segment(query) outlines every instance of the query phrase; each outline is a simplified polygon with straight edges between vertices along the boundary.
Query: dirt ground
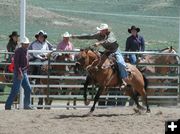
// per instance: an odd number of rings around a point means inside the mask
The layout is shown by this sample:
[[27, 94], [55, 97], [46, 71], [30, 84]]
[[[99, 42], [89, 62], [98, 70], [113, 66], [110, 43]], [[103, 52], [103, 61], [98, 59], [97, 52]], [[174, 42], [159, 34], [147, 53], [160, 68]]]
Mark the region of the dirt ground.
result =
[[157, 107], [151, 108], [151, 113], [148, 114], [143, 112], [141, 113], [135, 113], [132, 107], [115, 107], [117, 108], [96, 109], [92, 115], [87, 117], [83, 115], [86, 115], [90, 109], [82, 109], [72, 110], [74, 109], [67, 110], [63, 109], [43, 110], [15, 110], [7, 111], [0, 109], [0, 134], [165, 134], [165, 120], [172, 120], [180, 118], [180, 108], [173, 107], [169, 108]]

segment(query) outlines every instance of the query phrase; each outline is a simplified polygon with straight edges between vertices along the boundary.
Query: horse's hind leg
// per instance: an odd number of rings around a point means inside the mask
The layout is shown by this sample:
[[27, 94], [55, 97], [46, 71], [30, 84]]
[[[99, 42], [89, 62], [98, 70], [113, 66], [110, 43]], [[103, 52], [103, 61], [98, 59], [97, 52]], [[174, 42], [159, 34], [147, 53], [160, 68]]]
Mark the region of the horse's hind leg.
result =
[[[139, 96], [138, 92], [134, 91], [132, 87], [130, 86], [125, 87], [128, 89], [125, 89], [125, 94], [131, 97], [132, 101], [134, 101], [137, 106], [138, 109], [143, 109], [143, 108], [139, 103]], [[128, 105], [131, 106], [131, 104]], [[130, 104], [130, 101], [129, 102]]]
[[149, 103], [148, 105], [147, 95], [144, 89], [143, 88], [144, 92], [143, 90], [140, 94], [142, 96], [143, 100], [145, 103], [147, 110], [147, 112], [150, 112]]
[[74, 105], [73, 109], [76, 109], [76, 104], [77, 98], [74, 98], [73, 101], [73, 107]]
[[86, 80], [84, 84], [84, 90], [83, 88], [84, 92], [83, 94], [84, 100], [85, 105], [89, 105], [90, 102], [87, 100], [87, 92], [88, 84], [89, 86], [92, 82], [92, 78], [88, 75], [86, 78]]
[[143, 99], [145, 102], [145, 104], [147, 108], [147, 112], [150, 112], [149, 104], [148, 103], [147, 96], [146, 94], [143, 98]]
[[[70, 106], [70, 102], [71, 100], [72, 99], [68, 98], [67, 102], [66, 106], [67, 104], [66, 109], [69, 110]], [[66, 93], [67, 95], [71, 95], [71, 92], [67, 91]]]
[[70, 103], [70, 99], [68, 99], [67, 104], [65, 105], [67, 105], [66, 109], [69, 110]]
[[137, 106], [138, 109], [140, 109], [144, 110], [144, 107], [139, 104], [139, 94], [137, 92], [133, 92], [132, 96], [131, 97], [135, 102]]

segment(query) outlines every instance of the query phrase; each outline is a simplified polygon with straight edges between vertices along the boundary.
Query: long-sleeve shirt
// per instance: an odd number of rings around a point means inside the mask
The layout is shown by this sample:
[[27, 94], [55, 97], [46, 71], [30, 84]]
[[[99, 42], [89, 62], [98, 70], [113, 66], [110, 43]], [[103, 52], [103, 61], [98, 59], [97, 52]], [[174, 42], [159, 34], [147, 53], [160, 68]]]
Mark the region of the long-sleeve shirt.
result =
[[100, 44], [107, 50], [111, 52], [115, 52], [118, 48], [118, 46], [119, 46], [115, 37], [113, 33], [114, 32], [109, 32], [105, 35], [100, 34], [100, 32], [96, 32], [98, 33], [87, 35], [80, 35], [74, 36], [75, 38], [82, 39], [96, 39], [101, 42]]
[[[44, 51], [51, 50], [53, 49], [52, 45], [47, 41], [43, 42], [42, 43], [37, 40], [33, 42], [32, 42], [29, 47], [28, 49], [31, 50], [40, 50]], [[48, 53], [40, 52], [38, 53], [30, 53], [30, 55], [29, 53], [30, 59], [36, 58], [34, 59], [41, 59], [42, 58], [41, 55], [45, 55]]]
[[145, 50], [145, 46], [144, 39], [142, 36], [138, 35], [137, 36], [137, 37], [131, 35], [131, 36], [128, 37], [126, 41], [126, 46], [125, 51], [144, 51]]
[[[13, 41], [14, 40], [10, 39], [6, 47], [9, 53], [10, 52], [14, 52], [16, 48], [18, 45], [18, 43]], [[10, 62], [11, 62], [13, 55], [14, 54], [8, 54], [8, 56], [7, 61]]]
[[29, 63], [28, 58], [27, 49], [25, 49], [21, 47], [19, 49], [18, 47], [15, 51], [14, 60], [14, 67], [15, 65], [14, 70], [17, 71], [19, 72], [17, 73], [22, 73], [23, 71], [27, 71], [28, 67], [29, 67]]
[[18, 46], [17, 42], [15, 42], [11, 39], [10, 39], [6, 47], [9, 53], [10, 52], [14, 52], [16, 48], [17, 44]]
[[68, 51], [69, 50], [73, 50], [74, 48], [73, 44], [69, 41], [68, 42], [62, 41], [57, 45], [57, 50], [63, 50]]

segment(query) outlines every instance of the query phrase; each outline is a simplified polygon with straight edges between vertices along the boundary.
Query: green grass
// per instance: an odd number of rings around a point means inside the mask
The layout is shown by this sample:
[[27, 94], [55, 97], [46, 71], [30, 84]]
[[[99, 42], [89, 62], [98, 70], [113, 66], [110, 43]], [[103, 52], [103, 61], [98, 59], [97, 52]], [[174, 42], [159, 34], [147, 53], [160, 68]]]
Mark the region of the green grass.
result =
[[[0, 88], [4, 89], [3, 90], [3, 92], [0, 92], [1, 96], [0, 94], [0, 102], [5, 102], [7, 100], [8, 94], [3, 94], [5, 93], [9, 93], [10, 91], [10, 87], [6, 86], [0, 85]], [[2, 94], [1, 95], [1, 93], [2, 93]]]
[[[48, 40], [54, 44], [57, 44], [61, 37], [60, 35], [66, 31], [68, 31], [73, 34], [90, 33], [96, 32], [96, 26], [103, 22], [108, 23], [112, 30], [115, 34], [118, 41], [120, 45], [120, 49], [124, 50], [126, 38], [129, 36], [127, 30], [131, 25], [135, 25], [140, 26], [141, 30], [140, 34], [144, 36], [145, 40], [149, 43], [146, 45], [146, 49], [161, 49], [171, 45], [178, 49], [178, 24], [179, 22], [177, 18], [173, 18], [147, 17], [148, 16], [156, 16], [175, 17], [179, 17], [179, 8], [178, 7], [180, 4], [179, 0], [115, 0], [42, 0], [27, 0], [27, 12], [28, 12], [26, 28], [26, 33], [32, 42], [34, 39], [34, 35], [38, 30], [43, 29], [48, 32]], [[19, 0], [14, 0], [17, 5], [13, 6], [13, 11], [11, 5], [9, 6], [0, 5], [0, 23], [1, 27], [0, 32], [0, 48], [4, 49], [8, 39], [8, 35], [10, 34], [12, 30], [19, 30]], [[86, 41], [72, 40], [72, 41], [76, 47], [84, 47], [90, 45], [96, 41]], [[144, 17], [136, 16], [125, 16], [128, 15], [141, 15]], [[5, 4], [7, 0], [2, 0]], [[41, 15], [41, 17], [37, 17], [36, 15]], [[61, 23], [66, 23], [66, 25], [62, 25]], [[61, 24], [55, 24], [55, 22], [59, 23]]]

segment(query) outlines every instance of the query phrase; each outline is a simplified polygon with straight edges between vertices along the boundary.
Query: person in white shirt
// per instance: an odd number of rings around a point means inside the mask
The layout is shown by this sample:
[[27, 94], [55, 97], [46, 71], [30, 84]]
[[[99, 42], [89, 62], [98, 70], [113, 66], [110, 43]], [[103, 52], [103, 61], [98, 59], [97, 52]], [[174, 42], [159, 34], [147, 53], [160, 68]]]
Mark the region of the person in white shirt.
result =
[[43, 52], [34, 53], [30, 53], [29, 55], [30, 57], [30, 61], [43, 61], [47, 59], [47, 53], [42, 51], [54, 50], [53, 49], [53, 45], [48, 42], [47, 39], [47, 33], [42, 30], [39, 31], [39, 32], [35, 34], [35, 36], [36, 40], [31, 43], [29, 47], [29, 50], [40, 50]]
[[[53, 50], [53, 45], [48, 42], [47, 39], [47, 33], [42, 30], [39, 31], [39, 32], [35, 34], [35, 36], [36, 40], [31, 43], [28, 49], [29, 50], [41, 50], [41, 52], [35, 53], [29, 53], [29, 61], [36, 62], [45, 62], [43, 61], [47, 60], [47, 52], [42, 52], [44, 51]], [[40, 65], [36, 65], [32, 67], [32, 74], [35, 75], [39, 75], [41, 71], [40, 70]]]

